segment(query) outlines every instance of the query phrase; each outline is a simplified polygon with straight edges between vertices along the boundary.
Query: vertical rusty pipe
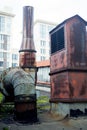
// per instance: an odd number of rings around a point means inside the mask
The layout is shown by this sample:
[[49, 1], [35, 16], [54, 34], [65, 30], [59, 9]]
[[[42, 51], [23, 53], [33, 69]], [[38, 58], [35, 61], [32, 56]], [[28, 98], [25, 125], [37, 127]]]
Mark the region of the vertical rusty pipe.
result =
[[35, 51], [36, 53], [35, 49], [33, 37], [33, 9], [34, 11], [33, 7], [29, 6], [24, 6], [23, 9], [23, 34], [21, 47], [19, 53], [19, 66], [21, 67], [28, 68], [26, 67], [30, 68], [28, 67], [34, 67], [35, 65]]
[[[36, 60], [35, 53], [36, 53], [34, 44], [33, 35], [33, 14], [34, 10], [33, 7], [29, 6], [24, 6], [23, 9], [23, 31], [22, 42], [19, 53], [19, 66], [29, 73], [34, 81], [33, 80], [34, 86], [32, 86], [34, 89], [35, 91], [36, 75], [37, 74], [36, 71], [37, 71], [36, 66]], [[36, 91], [35, 93], [23, 95], [21, 97], [20, 99], [20, 96], [16, 96], [15, 98], [15, 102], [16, 114], [17, 119], [22, 120], [22, 119], [25, 120], [29, 120], [27, 121], [31, 122], [37, 121], [37, 116], [36, 99]], [[29, 88], [31, 87], [30, 84], [28, 84]], [[23, 100], [21, 101], [19, 100], [22, 98]], [[27, 99], [27, 98], [29, 98], [28, 102]], [[29, 78], [28, 82], [30, 80]], [[24, 88], [25, 90], [25, 85]]]
[[25, 6], [23, 9], [23, 37], [21, 47], [19, 53], [20, 51], [19, 59], [19, 63], [20, 67], [16, 68], [10, 68], [4, 71], [0, 77], [0, 90], [5, 96], [10, 98], [10, 101], [13, 97], [13, 101], [15, 102], [15, 115], [16, 119], [21, 121], [36, 122], [37, 120], [37, 115], [36, 98], [36, 91], [35, 87], [36, 77], [36, 72], [37, 70], [35, 66], [35, 49], [33, 39], [33, 7], [29, 6]]

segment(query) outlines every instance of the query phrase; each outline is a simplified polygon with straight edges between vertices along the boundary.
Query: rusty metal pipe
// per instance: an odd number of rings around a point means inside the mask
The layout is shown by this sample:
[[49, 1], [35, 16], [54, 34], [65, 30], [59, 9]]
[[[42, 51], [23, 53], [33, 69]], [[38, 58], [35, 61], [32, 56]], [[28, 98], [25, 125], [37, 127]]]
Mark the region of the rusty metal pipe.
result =
[[3, 94], [6, 96], [10, 95], [11, 93], [12, 87], [14, 90], [14, 96], [22, 95], [26, 95], [35, 94], [35, 76], [33, 72], [31, 76], [31, 73], [28, 73], [23, 70], [24, 69], [18, 68], [10, 68], [8, 71], [8, 69], [6, 70], [2, 73], [1, 78], [2, 80], [1, 81], [0, 88]]
[[0, 77], [1, 81], [0, 79], [0, 89], [2, 93], [3, 93], [5, 97], [5, 101], [8, 102], [8, 101], [12, 102], [12, 100], [15, 104], [15, 116], [17, 120], [26, 121], [26, 120], [30, 122], [36, 122], [37, 120], [37, 113], [36, 102], [36, 98], [35, 81], [35, 72], [33, 71], [29, 73], [28, 71], [28, 73], [26, 72], [22, 69], [18, 67], [19, 68], [10, 68], [4, 71], [3, 72]]
[[21, 47], [19, 53], [19, 66], [21, 67], [15, 68], [10, 68], [3, 72], [1, 76], [1, 85], [0, 87], [2, 91], [6, 97], [6, 99], [8, 95], [10, 97], [10, 101], [12, 98], [15, 103], [15, 114], [18, 120], [29, 120], [29, 122], [32, 122], [37, 121], [37, 116], [36, 99], [36, 92], [35, 88], [36, 78], [36, 70], [37, 72], [35, 61], [35, 53], [36, 53], [33, 40], [33, 7], [29, 6], [24, 6], [23, 11], [23, 35]]
[[28, 67], [28, 68], [30, 67], [34, 67], [36, 65], [35, 62], [35, 53], [36, 53], [34, 44], [33, 35], [33, 9], [34, 11], [33, 7], [29, 6], [24, 6], [23, 9], [23, 33], [22, 42], [19, 53], [19, 66], [23, 68]]

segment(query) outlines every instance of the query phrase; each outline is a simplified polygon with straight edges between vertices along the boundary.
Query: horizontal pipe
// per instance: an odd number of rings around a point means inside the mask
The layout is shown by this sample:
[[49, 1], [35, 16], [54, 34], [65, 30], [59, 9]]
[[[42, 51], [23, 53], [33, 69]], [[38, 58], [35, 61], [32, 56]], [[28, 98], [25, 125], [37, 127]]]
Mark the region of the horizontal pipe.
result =
[[[14, 94], [14, 96], [22, 95], [26, 95], [26, 96], [31, 94], [35, 94], [35, 73], [34, 69], [33, 71], [28, 73], [23, 70], [24, 69], [18, 68], [13, 68], [8, 71], [4, 71], [1, 76], [1, 78], [4, 80], [1, 80], [0, 85], [0, 89], [2, 93], [6, 96], [8, 96], [12, 94]], [[12, 93], [12, 89], [13, 87], [14, 92]]]

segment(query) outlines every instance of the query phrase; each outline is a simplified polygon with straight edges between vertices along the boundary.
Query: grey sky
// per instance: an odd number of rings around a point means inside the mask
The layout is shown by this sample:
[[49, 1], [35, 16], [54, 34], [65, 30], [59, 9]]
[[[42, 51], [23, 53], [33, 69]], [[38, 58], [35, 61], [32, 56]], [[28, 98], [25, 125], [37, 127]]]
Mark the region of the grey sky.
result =
[[87, 20], [87, 13], [86, 15], [87, 9], [87, 0], [0, 0], [0, 10], [5, 7], [5, 9], [7, 5], [8, 6], [12, 8], [13, 12], [15, 15], [14, 21], [15, 25], [14, 24], [15, 31], [13, 31], [17, 33], [18, 36], [18, 33], [22, 31], [22, 16], [23, 6], [28, 5], [33, 6], [34, 8], [34, 20], [39, 19], [48, 20], [46, 21], [54, 22], [58, 23], [58, 24], [68, 18], [73, 16], [74, 15], [78, 14], [79, 15], [84, 19]]

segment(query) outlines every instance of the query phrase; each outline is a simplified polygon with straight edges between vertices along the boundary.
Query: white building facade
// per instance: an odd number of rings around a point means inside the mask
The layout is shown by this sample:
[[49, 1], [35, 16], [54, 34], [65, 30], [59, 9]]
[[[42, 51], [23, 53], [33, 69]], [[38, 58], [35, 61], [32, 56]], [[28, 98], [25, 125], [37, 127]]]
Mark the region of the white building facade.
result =
[[19, 51], [16, 49], [11, 49], [11, 57], [12, 55], [11, 60], [11, 66], [14, 67], [18, 67], [19, 65]]
[[37, 20], [34, 25], [34, 38], [35, 48], [37, 52], [36, 55], [36, 61], [41, 61], [49, 59], [50, 55], [50, 42], [49, 33], [56, 25], [56, 24], [49, 22], [48, 22], [41, 20]]
[[11, 45], [12, 31], [12, 22], [14, 15], [10, 13], [0, 11], [0, 71], [2, 71], [7, 68], [10, 67], [11, 67]]

